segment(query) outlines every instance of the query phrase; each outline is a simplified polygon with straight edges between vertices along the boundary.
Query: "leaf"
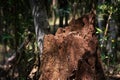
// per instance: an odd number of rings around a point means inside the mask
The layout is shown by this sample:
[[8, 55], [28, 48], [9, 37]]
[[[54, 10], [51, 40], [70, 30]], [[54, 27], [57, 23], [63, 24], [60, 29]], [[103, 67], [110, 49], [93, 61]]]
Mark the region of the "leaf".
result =
[[106, 58], [105, 54], [101, 54], [101, 59], [103, 60], [107, 59]]
[[2, 37], [2, 40], [11, 39], [12, 39], [12, 35], [8, 34], [4, 34]]
[[103, 31], [99, 28], [96, 27], [97, 33], [103, 33]]

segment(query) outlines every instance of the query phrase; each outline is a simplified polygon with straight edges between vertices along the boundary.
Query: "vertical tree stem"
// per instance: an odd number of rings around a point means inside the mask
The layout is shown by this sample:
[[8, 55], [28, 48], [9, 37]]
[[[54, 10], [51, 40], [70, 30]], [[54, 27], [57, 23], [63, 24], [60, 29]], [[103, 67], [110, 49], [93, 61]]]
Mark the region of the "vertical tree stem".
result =
[[108, 30], [109, 26], [109, 22], [111, 18], [112, 13], [110, 13], [107, 21], [106, 28], [104, 33], [104, 37], [106, 37]]

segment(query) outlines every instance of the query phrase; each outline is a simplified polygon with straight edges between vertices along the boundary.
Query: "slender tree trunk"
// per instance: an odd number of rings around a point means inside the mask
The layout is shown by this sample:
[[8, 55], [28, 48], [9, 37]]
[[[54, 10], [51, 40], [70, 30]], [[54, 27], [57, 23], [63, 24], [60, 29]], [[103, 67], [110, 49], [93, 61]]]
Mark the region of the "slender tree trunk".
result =
[[2, 23], [2, 19], [3, 15], [2, 17], [3, 13], [3, 10], [1, 6], [0, 9], [0, 35], [1, 37], [3, 27]]
[[15, 47], [15, 52], [17, 52], [18, 42], [18, 40], [19, 42], [17, 33], [18, 31], [17, 26], [18, 26], [16, 21], [17, 19], [17, 12], [16, 14], [17, 7], [15, 3], [14, 4], [13, 12], [14, 16], [14, 22], [13, 20], [14, 24], [13, 22], [14, 28], [14, 32], [15, 38], [15, 42], [14, 47], [15, 45], [14, 49]]
[[113, 60], [117, 60], [117, 57], [116, 50], [117, 52], [116, 47], [117, 43], [116, 45], [118, 31], [118, 25], [117, 27], [116, 23], [114, 19], [111, 19], [109, 23], [109, 30], [107, 31], [111, 32], [107, 35], [110, 36], [108, 40], [107, 48], [108, 50], [108, 55], [111, 55], [109, 54], [113, 55]]
[[[0, 48], [1, 53], [0, 51], [0, 56], [1, 60], [0, 58], [0, 64], [4, 64], [5, 58], [5, 54], [7, 51], [6, 46], [3, 40], [3, 37], [1, 40], [3, 44], [3, 46], [4, 47]], [[4, 16], [3, 12], [3, 8], [1, 6], [0, 8], [0, 18], [1, 16], [0, 21], [0, 36], [2, 36], [3, 32], [4, 25], [3, 24], [3, 16]]]
[[[103, 32], [105, 25], [104, 14], [101, 14], [98, 10], [97, 13], [97, 19], [99, 30], [100, 28]], [[99, 6], [105, 2], [104, 0], [98, 0], [98, 3], [97, 3]], [[104, 35], [104, 33], [100, 33], [99, 38], [102, 39]], [[102, 41], [100, 41], [100, 45], [101, 43], [102, 44]], [[101, 45], [101, 46], [102, 46], [102, 45]]]
[[45, 0], [30, 0], [30, 2], [32, 10], [32, 14], [34, 18], [34, 23], [36, 35], [39, 49], [40, 49], [40, 55], [42, 52], [43, 46], [43, 42], [44, 34], [49, 32], [47, 30], [49, 25], [48, 22], [47, 14], [45, 4]]
[[30, 1], [30, 5], [32, 10], [32, 14], [34, 19], [34, 24], [36, 36], [37, 41], [39, 50], [40, 52], [40, 54], [38, 54], [38, 59], [37, 63], [38, 61], [37, 65], [38, 63], [37, 70], [38, 71], [34, 72], [33, 71], [35, 67], [33, 67], [33, 68], [29, 75], [30, 77], [31, 78], [35, 80], [37, 80], [38, 76], [40, 76], [40, 70], [39, 72], [40, 66], [40, 61], [41, 63], [40, 58], [41, 57], [43, 50], [43, 40], [44, 42], [43, 38], [44, 40], [44, 35], [48, 33], [49, 24], [48, 23], [48, 19], [47, 15], [46, 6], [45, 2], [47, 1], [44, 0], [28, 0]]

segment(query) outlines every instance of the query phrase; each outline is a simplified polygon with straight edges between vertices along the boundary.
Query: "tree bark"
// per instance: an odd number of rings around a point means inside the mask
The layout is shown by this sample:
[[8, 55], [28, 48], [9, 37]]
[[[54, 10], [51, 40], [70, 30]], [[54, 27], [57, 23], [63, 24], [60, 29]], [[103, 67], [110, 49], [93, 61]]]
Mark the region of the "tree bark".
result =
[[40, 49], [40, 53], [42, 53], [43, 45], [43, 39], [45, 34], [49, 32], [47, 30], [49, 25], [48, 22], [47, 12], [46, 11], [45, 0], [30, 0], [30, 4], [32, 9], [32, 14], [34, 18], [34, 23], [36, 35], [39, 49]]
[[[41, 63], [40, 62], [40, 58], [42, 54], [43, 50], [44, 35], [48, 33], [48, 31], [49, 27], [47, 14], [45, 0], [28, 0], [30, 1], [30, 5], [32, 10], [32, 14], [34, 19], [34, 24], [36, 36], [38, 46], [39, 50], [38, 58], [37, 62], [38, 66], [36, 66], [38, 67], [34, 66], [29, 75], [29, 78], [37, 80], [40, 75], [40, 70], [39, 72], [40, 67], [39, 69]], [[35, 70], [37, 71], [34, 71]]]

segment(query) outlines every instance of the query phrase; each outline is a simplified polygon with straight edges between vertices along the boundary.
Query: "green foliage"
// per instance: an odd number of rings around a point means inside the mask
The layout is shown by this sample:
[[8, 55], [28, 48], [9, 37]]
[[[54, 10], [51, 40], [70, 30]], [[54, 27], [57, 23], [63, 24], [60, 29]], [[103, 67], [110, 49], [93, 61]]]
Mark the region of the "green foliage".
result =
[[[20, 47], [25, 40], [29, 40], [29, 44], [25, 46], [22, 47], [22, 49], [20, 49], [19, 54], [20, 54], [18, 59], [14, 62], [18, 61], [17, 65], [15, 62], [14, 68], [20, 69], [18, 70], [19, 75], [19, 79], [22, 80], [26, 80], [27, 75], [28, 75], [32, 68], [36, 59], [36, 55], [35, 48], [36, 50], [35, 46], [36, 48], [35, 42], [36, 44], [35, 40], [35, 36], [33, 23], [32, 12], [32, 11], [29, 4], [29, 0], [18, 0], [16, 3], [16, 0], [0, 0], [0, 23], [1, 21], [0, 26], [0, 32], [2, 32], [2, 34], [0, 34], [0, 37], [3, 37], [1, 38], [0, 39], [1, 42], [0, 43], [4, 46], [9, 46], [10, 50], [11, 51], [6, 51], [4, 54], [6, 59], [10, 57], [11, 55], [16, 53], [18, 54], [17, 52], [13, 53], [14, 51], [18, 51]], [[11, 67], [11, 71], [14, 73], [12, 70], [12, 68]]]
[[2, 35], [2, 39], [3, 41], [6, 40], [12, 39], [14, 37], [12, 35], [5, 33]]
[[[117, 40], [118, 36], [114, 38], [112, 38], [112, 34], [116, 34], [118, 33], [114, 31], [114, 33], [108, 29], [110, 29], [110, 27], [115, 27], [118, 23], [119, 25], [120, 16], [120, 12], [119, 14], [120, 10], [120, 0], [114, 0], [108, 1], [104, 0], [106, 1], [98, 5], [97, 9], [97, 13], [99, 14], [97, 14], [100, 19], [98, 20], [105, 22], [106, 22], [105, 25], [100, 25], [103, 26], [103, 29], [102, 27], [102, 29], [98, 28], [96, 28], [97, 34], [101, 34], [102, 37], [99, 38], [100, 45], [101, 51], [101, 57], [103, 61], [106, 65], [108, 67], [115, 65], [117, 62], [116, 63], [117, 57], [115, 57], [119, 54], [117, 54], [117, 50], [118, 50], [116, 46], [119, 45]], [[115, 20], [115, 23], [114, 24], [110, 23], [110, 20]], [[106, 19], [102, 16], [105, 15], [106, 15], [108, 19]], [[100, 24], [104, 24], [105, 23], [100, 22], [102, 23], [100, 23]], [[112, 26], [109, 25], [113, 24], [112, 25]], [[104, 33], [106, 32], [107, 34]], [[109, 72], [109, 69], [108, 70]]]
[[[114, 13], [118, 11], [118, 7], [117, 7], [114, 5], [108, 2], [106, 2], [100, 5], [98, 5], [98, 9], [97, 7], [98, 12], [102, 13], [106, 14], [104, 13], [110, 13], [108, 14], [113, 13]], [[117, 4], [116, 3], [116, 5], [117, 5]]]

